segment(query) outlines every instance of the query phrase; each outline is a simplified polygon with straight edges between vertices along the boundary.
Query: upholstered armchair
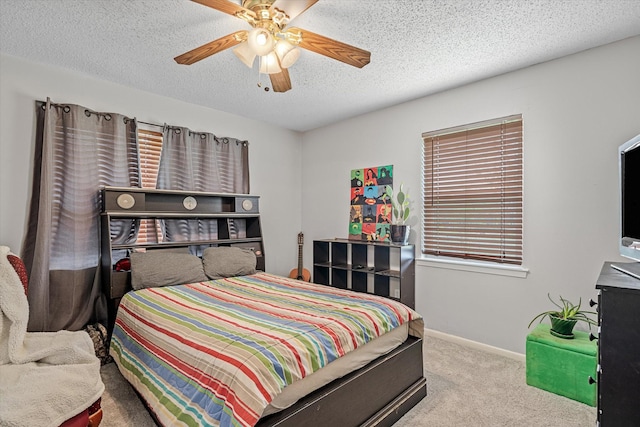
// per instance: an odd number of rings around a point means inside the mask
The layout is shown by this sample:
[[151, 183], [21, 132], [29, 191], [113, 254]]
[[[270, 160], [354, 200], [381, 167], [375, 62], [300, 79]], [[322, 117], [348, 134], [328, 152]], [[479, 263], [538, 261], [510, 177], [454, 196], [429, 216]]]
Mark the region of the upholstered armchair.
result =
[[102, 419], [100, 400], [104, 387], [100, 375], [100, 361], [95, 355], [94, 346], [88, 334], [84, 331], [26, 332], [29, 313], [28, 296], [28, 275], [20, 258], [10, 252], [8, 247], [0, 245], [0, 426], [32, 426], [97, 427]]

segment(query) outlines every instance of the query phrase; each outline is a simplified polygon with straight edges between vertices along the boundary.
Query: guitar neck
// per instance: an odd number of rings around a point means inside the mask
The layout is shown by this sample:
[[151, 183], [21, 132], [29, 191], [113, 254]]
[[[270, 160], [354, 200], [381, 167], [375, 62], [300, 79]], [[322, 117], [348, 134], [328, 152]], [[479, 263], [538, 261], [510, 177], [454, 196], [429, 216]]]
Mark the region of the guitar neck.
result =
[[303, 265], [302, 246], [302, 244], [299, 244], [298, 253], [298, 275], [302, 277]]

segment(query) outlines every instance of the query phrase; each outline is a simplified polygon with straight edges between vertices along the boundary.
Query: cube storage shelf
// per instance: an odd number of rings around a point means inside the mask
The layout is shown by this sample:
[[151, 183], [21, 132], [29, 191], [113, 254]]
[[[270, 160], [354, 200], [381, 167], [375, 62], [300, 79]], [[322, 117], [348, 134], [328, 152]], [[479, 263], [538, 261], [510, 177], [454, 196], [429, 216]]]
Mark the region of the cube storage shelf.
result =
[[399, 245], [381, 242], [372, 242], [341, 239], [326, 239], [313, 241], [313, 282], [338, 288], [373, 294], [397, 300], [412, 308], [415, 308], [415, 260], [414, 245]]

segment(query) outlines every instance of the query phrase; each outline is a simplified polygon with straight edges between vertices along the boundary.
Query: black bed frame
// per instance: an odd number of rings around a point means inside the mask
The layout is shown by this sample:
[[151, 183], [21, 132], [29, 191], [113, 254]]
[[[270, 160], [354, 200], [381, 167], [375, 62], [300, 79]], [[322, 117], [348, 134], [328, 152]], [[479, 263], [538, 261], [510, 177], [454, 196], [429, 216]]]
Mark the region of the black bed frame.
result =
[[257, 427], [306, 427], [391, 426], [422, 399], [427, 395], [426, 381], [423, 376], [422, 347], [423, 340], [410, 336], [401, 346], [371, 362], [364, 367], [342, 378], [338, 379], [298, 401], [295, 405], [280, 412], [267, 416], [258, 422]]

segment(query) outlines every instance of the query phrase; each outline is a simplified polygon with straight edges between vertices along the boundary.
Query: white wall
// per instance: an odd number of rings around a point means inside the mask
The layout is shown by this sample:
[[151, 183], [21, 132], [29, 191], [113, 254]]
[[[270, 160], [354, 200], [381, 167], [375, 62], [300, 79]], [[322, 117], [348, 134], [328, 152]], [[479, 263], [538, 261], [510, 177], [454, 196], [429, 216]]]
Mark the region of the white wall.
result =
[[[419, 216], [421, 185], [421, 133], [518, 113], [524, 114], [524, 265], [531, 270], [525, 279], [420, 266], [416, 270], [417, 310], [424, 315], [429, 328], [520, 353], [524, 352], [528, 323], [535, 314], [552, 308], [546, 298], [547, 292], [585, 303], [596, 294], [594, 284], [604, 260], [625, 260], [618, 256], [617, 147], [640, 132], [640, 36], [365, 115], [305, 133], [303, 137], [302, 203], [303, 229], [307, 240], [348, 236], [349, 174], [352, 169], [387, 164], [394, 164], [394, 183], [404, 182], [413, 198], [413, 208], [419, 211], [413, 219], [412, 241], [418, 244], [421, 231]], [[311, 244], [305, 247], [305, 266], [312, 266]]]
[[2, 54], [0, 63], [0, 244], [10, 246], [14, 253], [19, 253], [25, 233], [26, 214], [30, 196], [34, 143], [35, 115], [35, 100], [45, 100], [49, 96], [53, 102], [79, 104], [95, 110], [121, 113], [147, 122], [185, 126], [194, 130], [211, 132], [219, 136], [229, 136], [249, 141], [251, 193], [261, 196], [262, 226], [265, 242], [267, 268], [270, 272], [286, 275], [297, 263], [297, 234], [300, 229], [300, 200], [301, 190], [300, 181], [301, 135], [275, 126], [111, 83], [71, 71], [29, 62]]

